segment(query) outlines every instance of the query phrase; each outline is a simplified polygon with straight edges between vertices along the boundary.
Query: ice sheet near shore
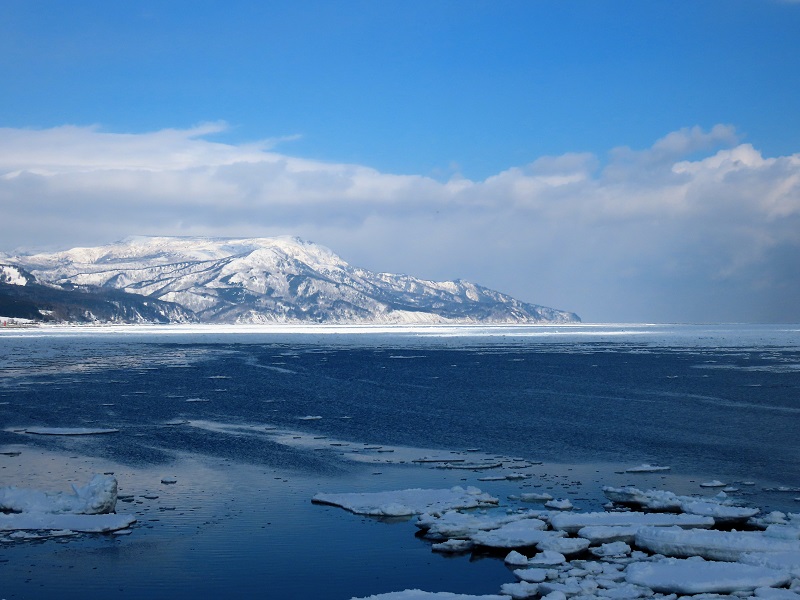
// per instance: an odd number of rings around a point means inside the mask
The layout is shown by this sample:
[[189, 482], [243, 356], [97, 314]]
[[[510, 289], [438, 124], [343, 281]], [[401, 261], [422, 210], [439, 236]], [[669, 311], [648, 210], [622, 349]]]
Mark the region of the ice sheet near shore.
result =
[[[566, 513], [556, 510], [503, 509], [495, 505], [497, 501], [475, 488], [443, 490], [407, 490], [369, 494], [318, 494], [313, 501], [334, 504], [363, 515], [418, 514], [416, 525], [437, 552], [462, 553], [477, 549], [501, 554], [517, 581], [502, 585], [498, 595], [481, 596], [409, 590], [380, 594], [356, 600], [539, 598], [550, 600], [634, 600], [641, 598], [656, 600], [757, 600], [800, 600], [800, 514], [771, 513], [760, 519], [751, 518], [758, 510], [735, 505], [726, 495], [701, 499], [653, 490], [643, 492], [634, 488], [605, 488], [606, 495], [620, 503], [671, 512], [616, 511], [597, 513]], [[731, 520], [749, 521], [750, 531], [730, 530]], [[484, 506], [475, 510], [463, 504]], [[483, 498], [485, 503], [467, 501]]]
[[[10, 486], [0, 488], [0, 532], [41, 531], [33, 538], [40, 539], [44, 537], [58, 537], [72, 532], [87, 533], [103, 533], [121, 530], [131, 526], [136, 520], [133, 516], [115, 514], [118, 487], [116, 478], [110, 475], [95, 475], [87, 485], [82, 487], [72, 485], [72, 493], [62, 492], [47, 492]], [[0, 541], [12, 541], [16, 539], [31, 539], [31, 536], [12, 535], [8, 538], [0, 538]]]

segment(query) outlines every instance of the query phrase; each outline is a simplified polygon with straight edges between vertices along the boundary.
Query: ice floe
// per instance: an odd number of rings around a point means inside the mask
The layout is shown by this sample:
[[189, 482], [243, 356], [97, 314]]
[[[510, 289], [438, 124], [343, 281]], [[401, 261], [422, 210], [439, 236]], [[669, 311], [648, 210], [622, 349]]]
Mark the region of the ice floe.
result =
[[632, 564], [627, 568], [626, 577], [627, 582], [649, 588], [657, 592], [689, 594], [712, 593], [727, 593], [741, 591], [751, 591], [761, 587], [781, 587], [791, 582], [791, 576], [785, 572], [765, 567], [723, 562], [707, 561], [700, 558], [678, 559], [673, 558], [644, 563]]
[[354, 598], [351, 600], [508, 600], [508, 595], [484, 595], [478, 596], [472, 595], [458, 594], [447, 592], [428, 592], [417, 589], [411, 589], [398, 592], [393, 592], [368, 596], [369, 597]]
[[661, 466], [644, 463], [638, 466], [629, 468], [624, 471], [627, 473], [652, 473], [669, 471], [672, 468], [668, 466]]
[[131, 515], [117, 514], [70, 514], [34, 513], [22, 513], [0, 514], [0, 531], [33, 530], [53, 530], [62, 532], [65, 530], [83, 533], [103, 533], [124, 529], [136, 522], [136, 518]]
[[117, 498], [117, 480], [111, 475], [95, 475], [86, 486], [80, 487], [73, 485], [73, 493], [59, 492], [47, 492], [10, 486], [0, 489], [0, 532], [22, 532], [35, 531], [40, 533], [32, 534], [13, 533], [0, 541], [11, 541], [63, 536], [73, 532], [84, 533], [104, 533], [118, 531], [129, 527], [137, 521], [132, 515], [114, 514]]
[[411, 489], [396, 491], [365, 493], [348, 493], [336, 494], [318, 493], [311, 500], [315, 503], [339, 506], [354, 513], [375, 516], [409, 516], [461, 508], [463, 509], [497, 505], [499, 500], [473, 487], [464, 488], [457, 486], [449, 489]]
[[30, 427], [21, 431], [24, 433], [39, 435], [68, 436], [93, 435], [118, 433], [120, 429], [106, 428], [75, 428], [53, 427]]
[[603, 491], [606, 497], [613, 502], [618, 504], [638, 506], [653, 511], [681, 511], [685, 513], [711, 517], [718, 522], [730, 522], [743, 521], [753, 517], [760, 512], [758, 508], [735, 506], [725, 492], [711, 498], [700, 498], [689, 496], [680, 496], [668, 491], [656, 490], [642, 491], [633, 487], [617, 488], [604, 486]]
[[108, 475], [98, 475], [94, 476], [86, 486], [80, 487], [72, 485], [72, 493], [60, 492], [47, 492], [22, 488], [11, 486], [0, 488], [0, 511], [16, 513], [51, 513], [104, 514], [113, 512], [116, 506], [118, 485], [115, 477]]
[[626, 512], [595, 512], [591, 513], [564, 513], [556, 515], [550, 521], [554, 529], [574, 533], [585, 527], [592, 526], [616, 526], [663, 527], [678, 526], [682, 528], [705, 528], [714, 526], [713, 518], [694, 515], [662, 513]]
[[784, 540], [768, 536], [764, 532], [748, 531], [686, 530], [675, 527], [664, 528], [644, 527], [635, 535], [635, 544], [639, 547], [656, 553], [674, 557], [686, 557], [699, 556], [710, 560], [731, 561], [738, 561], [743, 554], [749, 552], [776, 552], [791, 551], [800, 552], [800, 540]]

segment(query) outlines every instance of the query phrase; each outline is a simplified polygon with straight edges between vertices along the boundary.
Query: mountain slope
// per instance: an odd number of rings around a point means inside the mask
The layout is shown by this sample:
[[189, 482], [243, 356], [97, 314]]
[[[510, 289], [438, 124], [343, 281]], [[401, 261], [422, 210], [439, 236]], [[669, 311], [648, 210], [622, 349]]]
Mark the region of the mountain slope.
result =
[[77, 248], [63, 252], [19, 257], [13, 261], [27, 269], [38, 278], [58, 284], [88, 285], [122, 290], [181, 305], [194, 313], [203, 322], [265, 323], [270, 322], [386, 323], [412, 323], [477, 322], [502, 323], [579, 322], [575, 314], [521, 302], [491, 289], [463, 281], [432, 282], [405, 275], [375, 273], [351, 266], [327, 248], [291, 237], [239, 239], [135, 237], [116, 244], [92, 248]]
[[37, 282], [35, 277], [20, 267], [0, 264], [0, 315], [7, 318], [17, 318], [36, 321], [93, 323], [153, 323], [192, 322], [197, 320], [192, 313], [175, 304], [115, 289], [99, 288], [92, 286], [76, 286], [70, 283], [59, 285], [44, 285]]

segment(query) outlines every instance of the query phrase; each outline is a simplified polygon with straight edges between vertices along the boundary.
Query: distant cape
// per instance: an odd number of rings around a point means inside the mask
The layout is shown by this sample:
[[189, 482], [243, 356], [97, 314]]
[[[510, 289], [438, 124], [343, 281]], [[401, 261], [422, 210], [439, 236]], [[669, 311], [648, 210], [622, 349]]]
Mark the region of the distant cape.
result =
[[[574, 313], [523, 302], [500, 292], [462, 280], [436, 282], [405, 275], [373, 272], [352, 266], [325, 247], [293, 237], [231, 239], [195, 237], [133, 237], [111, 245], [21, 256], [8, 260], [6, 282], [0, 275], [0, 309], [3, 297], [27, 287], [29, 308], [36, 309], [36, 291], [49, 290], [51, 308], [42, 307], [42, 319], [59, 312], [62, 320], [128, 322], [266, 323], [453, 324], [573, 323], [581, 320]], [[84, 295], [81, 302], [104, 299], [111, 303], [102, 310], [98, 306], [69, 311], [52, 308], [60, 302], [69, 302], [65, 297], [53, 298], [54, 290]]]

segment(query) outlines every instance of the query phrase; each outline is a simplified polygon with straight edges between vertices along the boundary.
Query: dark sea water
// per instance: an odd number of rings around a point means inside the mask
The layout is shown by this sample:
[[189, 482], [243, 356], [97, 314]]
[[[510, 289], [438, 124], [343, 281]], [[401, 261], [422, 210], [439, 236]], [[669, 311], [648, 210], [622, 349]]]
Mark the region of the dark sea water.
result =
[[[516, 507], [508, 495], [543, 489], [586, 510], [601, 509], [604, 483], [711, 495], [698, 484], [709, 479], [756, 484], [742, 487], [741, 501], [769, 510], [800, 511], [799, 494], [768, 491], [779, 486], [800, 487], [800, 328], [788, 326], [573, 326], [557, 327], [275, 330], [202, 328], [50, 329], [0, 332], [0, 452], [20, 452], [19, 456], [0, 455], [0, 484], [57, 491], [84, 484], [95, 472], [114, 472], [127, 499], [116, 508], [140, 519], [131, 534], [0, 544], [0, 595], [4, 598], [90, 597], [204, 597], [347, 598], [410, 588], [480, 594], [493, 593], [514, 577], [499, 558], [475, 555], [446, 557], [430, 552], [430, 543], [414, 536], [413, 521], [384, 522], [309, 503], [315, 493], [475, 485]], [[491, 472], [444, 470], [411, 461], [425, 457], [496, 457], [505, 467]], [[118, 433], [68, 437], [24, 434], [29, 427], [114, 428]], [[644, 462], [671, 466], [669, 473], [637, 475], [620, 472]], [[521, 481], [478, 481], [511, 470], [533, 476]], [[177, 484], [161, 484], [162, 477], [175, 477]]]

